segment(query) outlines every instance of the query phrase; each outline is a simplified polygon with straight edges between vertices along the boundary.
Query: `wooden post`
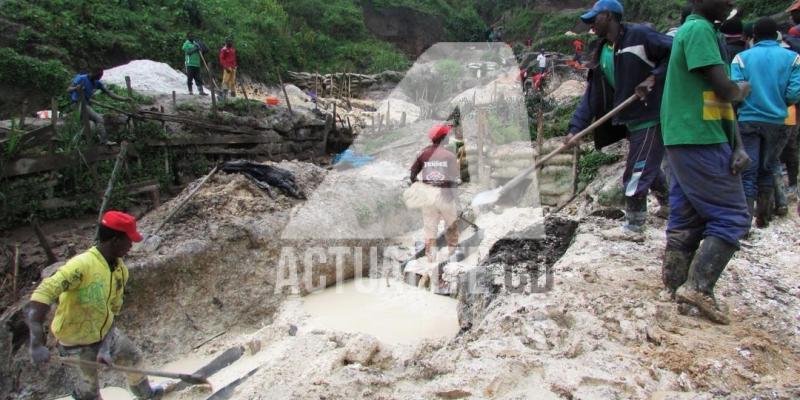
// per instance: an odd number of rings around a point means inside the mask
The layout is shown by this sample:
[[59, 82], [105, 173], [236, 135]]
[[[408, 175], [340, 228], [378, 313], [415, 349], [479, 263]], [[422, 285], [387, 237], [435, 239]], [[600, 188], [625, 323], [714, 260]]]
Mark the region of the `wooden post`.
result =
[[330, 91], [329, 97], [333, 98], [334, 96], [334, 79], [333, 74], [329, 74], [330, 80]]
[[173, 110], [174, 112], [177, 107], [176, 94], [176, 92], [174, 91], [172, 91], [172, 99]]
[[336, 127], [337, 113], [337, 105], [335, 101], [333, 103], [333, 123], [334, 131]]
[[405, 111], [404, 110], [401, 114], [400, 127], [405, 127], [406, 123], [407, 115]]
[[543, 112], [540, 108], [537, 113], [537, 148], [540, 156], [544, 156], [543, 151], [543, 144], [544, 140], [543, 135], [543, 125], [544, 123]]
[[371, 126], [373, 130], [376, 128], [376, 121], [374, 112], [371, 116], [372, 121]]
[[478, 180], [482, 185], [485, 181], [486, 175], [484, 170], [485, 166], [484, 151], [484, 138], [486, 127], [486, 118], [484, 110], [479, 110], [477, 116], [477, 142], [478, 164]]
[[387, 129], [391, 129], [391, 111], [390, 107], [391, 105], [390, 100], [387, 100], [387, 106], [386, 123]]
[[20, 259], [19, 248], [19, 244], [15, 244], [14, 259], [13, 264], [13, 268], [12, 287], [13, 299], [16, 300], [18, 294], [17, 290], [18, 278], [18, 274]]
[[293, 112], [289, 98], [281, 77], [280, 71], [276, 69], [277, 76], [284, 95], [287, 106], [289, 113], [293, 115]]
[[57, 101], [55, 97], [51, 98], [51, 120], [52, 130], [54, 135], [57, 134], [58, 111], [58, 105]]
[[25, 121], [27, 113], [28, 105], [28, 100], [29, 99], [25, 98], [22, 103], [21, 108], [21, 113], [18, 126], [20, 130], [24, 129], [25, 125]]
[[[130, 107], [129, 107], [131, 114], [135, 114], [136, 112], [136, 108], [137, 108], [133, 102], [133, 93], [132, 89], [131, 80], [129, 76], [125, 76], [126, 87], [127, 91], [128, 98], [131, 99]], [[130, 118], [134, 127], [137, 127], [138, 123], [136, 119], [134, 118]]]
[[[118, 154], [102, 200], [97, 222], [99, 229], [99, 224], [101, 223], [103, 214], [106, 210], [112, 194], [114, 185], [121, 166], [124, 162], [126, 156], [128, 144], [127, 141], [123, 141], [120, 146], [120, 150]], [[95, 237], [97, 237], [98, 232], [96, 231]]]
[[383, 119], [383, 114], [382, 116], [379, 112], [378, 115], [378, 122], [377, 131], [380, 132], [382, 127]]
[[45, 253], [49, 265], [58, 261], [46, 237], [40, 227], [37, 219], [33, 218], [31, 221], [31, 225], [38, 240]]
[[210, 88], [212, 104], [212, 113], [216, 118], [217, 114], [217, 106], [216, 91], [213, 87], [211, 88]]

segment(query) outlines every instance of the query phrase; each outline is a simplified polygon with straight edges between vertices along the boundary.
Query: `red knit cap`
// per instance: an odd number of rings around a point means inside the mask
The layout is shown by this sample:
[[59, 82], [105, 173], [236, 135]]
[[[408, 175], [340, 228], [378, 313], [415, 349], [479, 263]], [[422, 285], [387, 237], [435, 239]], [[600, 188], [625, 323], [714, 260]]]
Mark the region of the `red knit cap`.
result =
[[428, 132], [428, 136], [430, 140], [435, 142], [445, 137], [450, 131], [452, 127], [450, 125], [442, 124], [437, 124], [432, 127]]

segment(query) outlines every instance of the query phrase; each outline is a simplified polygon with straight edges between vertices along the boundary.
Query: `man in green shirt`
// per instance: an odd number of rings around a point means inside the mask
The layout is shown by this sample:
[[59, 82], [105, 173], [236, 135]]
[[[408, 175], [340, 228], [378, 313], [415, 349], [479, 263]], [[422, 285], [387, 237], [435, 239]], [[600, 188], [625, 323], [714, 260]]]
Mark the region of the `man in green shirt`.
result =
[[687, 18], [675, 37], [668, 69], [661, 111], [663, 138], [672, 175], [670, 193], [671, 210], [667, 230], [667, 244], [662, 269], [662, 281], [679, 302], [695, 306], [708, 318], [716, 323], [729, 324], [728, 308], [715, 299], [713, 288], [739, 245], [739, 240], [749, 231], [751, 220], [747, 207], [740, 173], [750, 164], [737, 128], [732, 103], [741, 101], [751, 92], [748, 82], [734, 83], [729, 76], [729, 67], [724, 60], [721, 41], [713, 23], [725, 19], [733, 7], [731, 0], [693, 0], [694, 13]]
[[187, 76], [187, 85], [190, 96], [193, 94], [192, 79], [194, 81], [198, 88], [199, 95], [204, 96], [208, 95], [204, 91], [200, 72], [201, 62], [201, 46], [196, 42], [193, 33], [187, 33], [187, 37], [182, 47], [182, 49], [185, 55], [185, 68]]

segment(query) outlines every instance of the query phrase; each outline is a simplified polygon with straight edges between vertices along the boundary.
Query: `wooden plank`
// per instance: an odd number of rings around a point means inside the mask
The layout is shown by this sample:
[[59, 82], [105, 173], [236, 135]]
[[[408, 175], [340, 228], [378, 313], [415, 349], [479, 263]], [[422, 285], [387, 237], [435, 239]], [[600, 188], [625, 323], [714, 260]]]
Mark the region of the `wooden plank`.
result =
[[276, 132], [265, 132], [259, 135], [213, 135], [203, 136], [175, 137], [167, 139], [153, 140], [146, 140], [146, 146], [161, 147], [194, 145], [249, 144], [266, 144], [273, 143], [283, 140]]
[[[24, 156], [8, 162], [4, 167], [2, 173], [2, 177], [15, 177], [45, 171], [57, 170], [79, 162], [81, 157], [77, 152], [69, 155], [59, 154], [36, 157]], [[87, 163], [113, 159], [117, 156], [118, 150], [107, 146], [97, 146], [86, 149], [85, 155]]]

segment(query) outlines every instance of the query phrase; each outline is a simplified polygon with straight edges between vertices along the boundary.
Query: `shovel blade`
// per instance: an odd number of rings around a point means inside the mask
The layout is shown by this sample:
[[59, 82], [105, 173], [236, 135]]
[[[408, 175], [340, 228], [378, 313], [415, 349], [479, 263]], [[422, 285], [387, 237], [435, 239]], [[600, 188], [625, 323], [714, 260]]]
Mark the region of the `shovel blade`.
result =
[[471, 203], [472, 207], [478, 207], [493, 204], [499, 200], [501, 187], [493, 190], [482, 192], [476, 195], [473, 199]]

